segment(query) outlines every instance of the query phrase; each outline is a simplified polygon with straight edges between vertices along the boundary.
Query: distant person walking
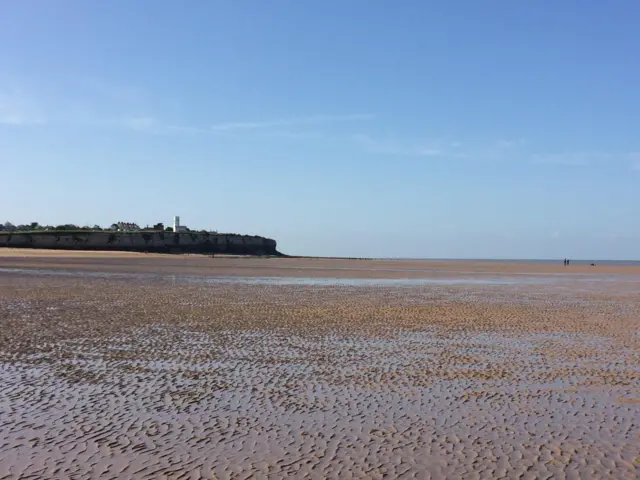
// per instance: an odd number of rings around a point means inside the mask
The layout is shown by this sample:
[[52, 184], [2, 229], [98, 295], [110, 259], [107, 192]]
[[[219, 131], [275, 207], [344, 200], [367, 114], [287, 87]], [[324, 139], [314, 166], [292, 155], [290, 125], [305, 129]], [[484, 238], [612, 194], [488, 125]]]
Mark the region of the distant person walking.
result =
[[564, 262], [564, 266], [566, 267], [568, 263], [568, 261], [565, 257]]

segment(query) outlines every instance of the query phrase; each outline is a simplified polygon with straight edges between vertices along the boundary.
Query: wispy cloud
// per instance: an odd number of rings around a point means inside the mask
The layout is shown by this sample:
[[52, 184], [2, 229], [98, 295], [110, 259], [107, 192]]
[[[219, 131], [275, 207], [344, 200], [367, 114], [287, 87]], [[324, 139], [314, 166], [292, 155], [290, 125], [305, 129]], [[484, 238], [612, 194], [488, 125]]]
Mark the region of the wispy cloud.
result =
[[300, 131], [278, 130], [269, 130], [258, 133], [260, 136], [269, 138], [297, 140], [311, 140], [326, 139], [324, 140], [339, 138], [334, 135], [330, 135], [321, 131]]
[[[607, 164], [640, 172], [640, 150], [617, 152], [579, 150], [559, 152], [534, 151], [524, 140], [504, 138], [483, 142], [455, 139], [435, 139], [376, 137], [363, 128], [355, 130], [354, 125], [376, 119], [376, 114], [359, 113], [314, 114], [286, 117], [193, 124], [168, 117], [157, 116], [156, 103], [145, 100], [145, 92], [140, 89], [112, 84], [98, 79], [86, 78], [77, 82], [85, 92], [77, 98], [41, 102], [42, 98], [26, 92], [24, 82], [3, 80], [0, 86], [0, 125], [21, 127], [41, 124], [123, 129], [150, 135], [210, 135], [242, 138], [246, 136], [298, 141], [333, 141], [352, 144], [371, 154], [422, 158], [445, 159], [468, 162], [517, 162], [522, 164], [582, 167]], [[165, 108], [164, 110], [183, 111], [179, 109]], [[354, 130], [365, 132], [353, 134]]]
[[607, 158], [607, 154], [596, 152], [568, 152], [564, 153], [538, 153], [531, 155], [530, 162], [534, 164], [547, 164], [571, 166], [585, 166], [593, 163], [596, 161], [601, 161]]
[[526, 143], [525, 139], [520, 138], [516, 139], [501, 139], [496, 142], [495, 147], [499, 149], [506, 150], [515, 149], [524, 146]]
[[284, 118], [256, 121], [238, 121], [218, 123], [211, 125], [210, 129], [215, 132], [229, 132], [249, 130], [272, 129], [270, 128], [297, 126], [326, 123], [357, 121], [370, 120], [376, 117], [372, 114], [348, 114], [326, 115], [318, 114], [298, 117]]
[[8, 92], [0, 92], [0, 124], [19, 126], [42, 124], [45, 120], [43, 115], [39, 111], [36, 106], [36, 102], [31, 98], [19, 91], [12, 91]]
[[112, 126], [120, 127], [137, 132], [145, 133], [153, 135], [190, 134], [204, 133], [208, 133], [207, 129], [202, 127], [198, 127], [191, 125], [176, 125], [164, 123], [152, 117], [146, 116], [132, 116], [113, 122], [109, 122]]
[[571, 152], [555, 153], [533, 154], [530, 159], [532, 164], [545, 164], [560, 165], [582, 167], [600, 164], [613, 163], [627, 163], [633, 165], [640, 161], [640, 152], [590, 152]]
[[261, 121], [246, 121], [219, 123], [208, 126], [182, 125], [166, 123], [148, 115], [130, 116], [115, 123], [118, 125], [129, 130], [158, 135], [163, 135], [183, 133], [199, 133], [222, 134], [250, 134], [276, 138], [307, 139], [328, 138], [325, 133], [317, 131], [296, 130], [295, 128], [307, 125], [318, 125], [338, 122], [359, 121], [372, 119], [375, 115], [365, 114], [345, 114], [343, 115], [312, 115], [301, 117], [283, 118]]
[[461, 161], [488, 162], [515, 162], [523, 164], [540, 165], [558, 165], [576, 167], [583, 167], [595, 165], [609, 164], [621, 166], [628, 166], [634, 170], [640, 171], [640, 151], [615, 152], [597, 151], [587, 151], [536, 153], [532, 153], [524, 139], [500, 139], [495, 141], [481, 143], [456, 140], [452, 141], [438, 140], [418, 141], [414, 140], [402, 140], [391, 138], [377, 139], [365, 134], [351, 135], [352, 139], [366, 151], [371, 153], [398, 156], [429, 157]]
[[499, 160], [513, 154], [514, 149], [523, 144], [523, 140], [500, 140], [482, 145], [470, 145], [457, 140], [452, 141], [440, 140], [428, 140], [420, 141], [402, 140], [390, 138], [376, 139], [364, 134], [352, 135], [352, 139], [370, 153], [383, 154], [398, 156], [435, 157], [455, 159], [484, 160]]
[[440, 156], [444, 154], [444, 150], [440, 147], [436, 146], [434, 142], [417, 143], [405, 142], [393, 139], [376, 139], [364, 134], [352, 135], [352, 139], [363, 147], [367, 151], [371, 153], [395, 155], [400, 156]]
[[122, 126], [129, 129], [148, 132], [153, 130], [157, 128], [157, 122], [153, 118], [149, 117], [129, 117], [122, 120]]
[[139, 132], [157, 135], [161, 135], [185, 133], [202, 133], [206, 131], [205, 129], [193, 126], [189, 126], [165, 124], [152, 117], [146, 116], [132, 116], [115, 123], [123, 128]]

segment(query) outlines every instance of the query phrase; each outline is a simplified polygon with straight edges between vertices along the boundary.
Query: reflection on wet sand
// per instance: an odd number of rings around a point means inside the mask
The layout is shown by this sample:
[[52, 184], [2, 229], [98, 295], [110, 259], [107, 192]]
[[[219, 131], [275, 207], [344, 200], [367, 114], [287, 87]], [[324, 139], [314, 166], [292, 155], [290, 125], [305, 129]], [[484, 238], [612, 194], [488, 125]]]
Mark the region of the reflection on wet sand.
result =
[[148, 280], [152, 279], [165, 280], [169, 279], [174, 282], [209, 283], [226, 283], [282, 285], [332, 286], [391, 287], [436, 285], [547, 285], [557, 287], [569, 287], [574, 291], [580, 284], [585, 288], [591, 287], [600, 290], [603, 284], [614, 284], [618, 290], [622, 284], [635, 290], [640, 284], [640, 275], [588, 275], [551, 273], [541, 274], [474, 274], [470, 272], [456, 272], [456, 276], [427, 276], [404, 278], [332, 277], [314, 276], [308, 277], [300, 276], [290, 277], [281, 275], [277, 276], [224, 276], [146, 273], [108, 272], [76, 270], [34, 269], [0, 267], [0, 274], [7, 273], [42, 276], [58, 276], [116, 278], [134, 280]]
[[551, 478], [636, 478], [640, 464], [640, 303], [633, 279], [535, 281], [469, 282], [276, 279], [227, 279], [186, 276], [66, 274], [3, 270], [0, 277], [0, 478], [306, 478]]

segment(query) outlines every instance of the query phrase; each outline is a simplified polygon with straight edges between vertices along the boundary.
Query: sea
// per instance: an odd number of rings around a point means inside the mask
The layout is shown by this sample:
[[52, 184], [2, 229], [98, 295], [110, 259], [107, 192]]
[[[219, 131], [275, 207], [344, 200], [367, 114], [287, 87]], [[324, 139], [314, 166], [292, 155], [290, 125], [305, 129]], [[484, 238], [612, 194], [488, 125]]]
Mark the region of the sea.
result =
[[[565, 259], [506, 259], [474, 258], [465, 259], [455, 258], [457, 259], [437, 258], [376, 258], [376, 260], [384, 260], [431, 261], [454, 262], [487, 262], [513, 264], [532, 264], [555, 265], [562, 265]], [[576, 259], [570, 258], [570, 265], [581, 266], [589, 266], [592, 264], [604, 266], [631, 266], [640, 267], [640, 260], [598, 260]]]

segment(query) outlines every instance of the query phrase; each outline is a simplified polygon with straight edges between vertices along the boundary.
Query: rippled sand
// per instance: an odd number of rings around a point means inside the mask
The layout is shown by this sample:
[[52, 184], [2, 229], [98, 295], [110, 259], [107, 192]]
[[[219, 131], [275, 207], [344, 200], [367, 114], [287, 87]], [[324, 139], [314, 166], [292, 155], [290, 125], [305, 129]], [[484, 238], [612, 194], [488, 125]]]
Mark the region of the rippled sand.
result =
[[605, 284], [567, 279], [558, 284], [490, 284], [366, 286], [193, 281], [178, 277], [78, 276], [2, 271], [0, 283], [0, 478], [468, 478], [638, 478], [640, 461], [640, 292], [627, 278]]

